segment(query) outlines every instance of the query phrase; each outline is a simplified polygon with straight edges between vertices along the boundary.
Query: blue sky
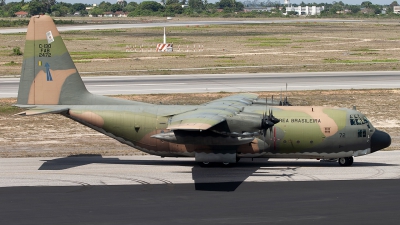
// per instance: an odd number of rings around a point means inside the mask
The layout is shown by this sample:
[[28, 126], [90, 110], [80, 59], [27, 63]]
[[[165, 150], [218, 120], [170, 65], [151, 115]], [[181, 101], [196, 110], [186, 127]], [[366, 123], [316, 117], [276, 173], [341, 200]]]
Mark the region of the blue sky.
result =
[[[95, 3], [99, 4], [102, 0], [59, 0], [59, 2], [64, 1], [62, 2], [73, 3], [78, 3], [91, 4]], [[369, 0], [374, 4], [378, 4], [382, 5], [385, 4], [389, 4], [394, 1], [392, 0]], [[364, 1], [362, 0], [342, 0], [345, 4], [355, 4], [359, 5]], [[326, 2], [330, 3], [334, 2], [329, 0], [328, 1], [320, 0], [303, 0], [306, 3], [314, 3], [312, 2], [320, 3], [324, 3]], [[291, 0], [291, 3], [300, 3], [302, 0]], [[116, 0], [104, 0], [113, 3], [118, 1]], [[217, 0], [208, 0], [209, 3], [219, 1]], [[133, 0], [136, 2], [140, 2], [143, 0]], [[268, 0], [257, 0], [260, 2], [266, 1]], [[132, 0], [127, 0], [128, 3]], [[244, 0], [236, 0], [239, 1], [246, 1]], [[279, 1], [283, 3], [283, 0]], [[156, 1], [160, 1], [158, 0], [153, 0]], [[341, 1], [340, 0], [336, 0], [339, 1]]]

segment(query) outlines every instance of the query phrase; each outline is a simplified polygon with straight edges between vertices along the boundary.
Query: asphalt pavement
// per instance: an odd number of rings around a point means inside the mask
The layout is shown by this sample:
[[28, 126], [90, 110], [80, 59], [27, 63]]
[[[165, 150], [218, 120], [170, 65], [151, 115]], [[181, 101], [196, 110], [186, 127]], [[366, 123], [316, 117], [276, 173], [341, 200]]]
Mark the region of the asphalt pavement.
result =
[[[396, 71], [367, 71], [365, 72], [324, 72], [302, 73], [256, 73], [213, 74], [165, 75], [123, 76], [105, 76], [83, 77], [83, 81], [90, 92], [101, 95], [140, 94], [167, 93], [187, 93], [226, 92], [244, 92], [267, 91], [276, 91], [285, 90], [286, 82], [288, 85], [288, 90], [310, 90], [343, 89], [361, 89], [400, 88], [400, 72]], [[0, 80], [0, 98], [17, 97], [19, 78], [4, 78]]]
[[[312, 23], [316, 22], [329, 23], [352, 23], [371, 22], [371, 21], [344, 19], [308, 19], [300, 18], [298, 19], [276, 19], [254, 20], [236, 20], [196, 21], [179, 21], [179, 19], [169, 20], [164, 21], [166, 22], [143, 23], [111, 24], [95, 24], [77, 25], [73, 25], [59, 26], [58, 29], [61, 32], [65, 31], [80, 30], [86, 30], [109, 29], [121, 29], [140, 28], [163, 27], [187, 26], [210, 25], [222, 25], [245, 24], [260, 24], [283, 23], [295, 23], [299, 22]], [[0, 29], [0, 34], [22, 33], [26, 32], [27, 28], [9, 28], [5, 29]]]

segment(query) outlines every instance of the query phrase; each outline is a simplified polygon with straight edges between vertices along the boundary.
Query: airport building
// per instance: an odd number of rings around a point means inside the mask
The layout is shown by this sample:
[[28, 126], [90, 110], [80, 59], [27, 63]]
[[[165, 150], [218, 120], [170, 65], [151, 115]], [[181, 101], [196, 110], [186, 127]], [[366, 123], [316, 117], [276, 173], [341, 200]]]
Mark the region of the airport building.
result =
[[397, 14], [400, 14], [400, 6], [394, 6], [393, 8], [393, 12]]
[[295, 7], [291, 5], [290, 0], [285, 0], [284, 3], [286, 6], [286, 13], [291, 12], [296, 12], [297, 15], [303, 15], [307, 16], [312, 15], [320, 15], [323, 10], [324, 10], [324, 6], [319, 6], [321, 7], [315, 6], [304, 6], [306, 7], [299, 6]]
[[304, 6], [306, 7], [299, 6], [297, 7], [290, 6], [286, 7], [286, 13], [295, 11], [297, 15], [306, 15], [304, 16], [313, 15], [320, 15], [321, 11], [325, 10], [324, 9], [324, 6], [319, 7], [315, 6]]

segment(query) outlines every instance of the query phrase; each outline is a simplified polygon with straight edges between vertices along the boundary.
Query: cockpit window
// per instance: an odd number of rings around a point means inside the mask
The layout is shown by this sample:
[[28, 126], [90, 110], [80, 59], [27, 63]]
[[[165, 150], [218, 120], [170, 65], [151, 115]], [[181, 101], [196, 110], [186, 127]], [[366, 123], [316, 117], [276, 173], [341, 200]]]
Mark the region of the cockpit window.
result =
[[358, 114], [354, 114], [350, 115], [350, 124], [353, 125], [361, 125], [365, 124], [369, 125], [369, 123], [368, 119], [364, 116], [362, 116]]
[[350, 115], [350, 124], [352, 125], [356, 125], [356, 123], [353, 115]]

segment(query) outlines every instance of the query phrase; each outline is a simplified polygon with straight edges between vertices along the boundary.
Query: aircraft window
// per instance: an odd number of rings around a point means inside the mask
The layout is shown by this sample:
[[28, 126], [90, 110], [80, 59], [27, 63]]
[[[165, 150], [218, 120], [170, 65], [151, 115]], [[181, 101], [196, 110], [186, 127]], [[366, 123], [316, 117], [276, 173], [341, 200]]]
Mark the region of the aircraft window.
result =
[[362, 121], [359, 116], [360, 115], [354, 115], [356, 122], [357, 125], [362, 125]]
[[301, 141], [297, 140], [297, 144], [301, 143], [299, 142]]
[[313, 144], [313, 141], [311, 139], [310, 143]]
[[365, 129], [362, 129], [358, 130], [358, 137], [366, 137], [366, 130]]
[[288, 141], [284, 140], [283, 143], [286, 143]]
[[353, 114], [355, 115], [350, 115], [350, 124], [353, 125], [359, 125], [368, 124], [369, 122], [365, 116], [363, 117], [359, 116], [361, 115]]

